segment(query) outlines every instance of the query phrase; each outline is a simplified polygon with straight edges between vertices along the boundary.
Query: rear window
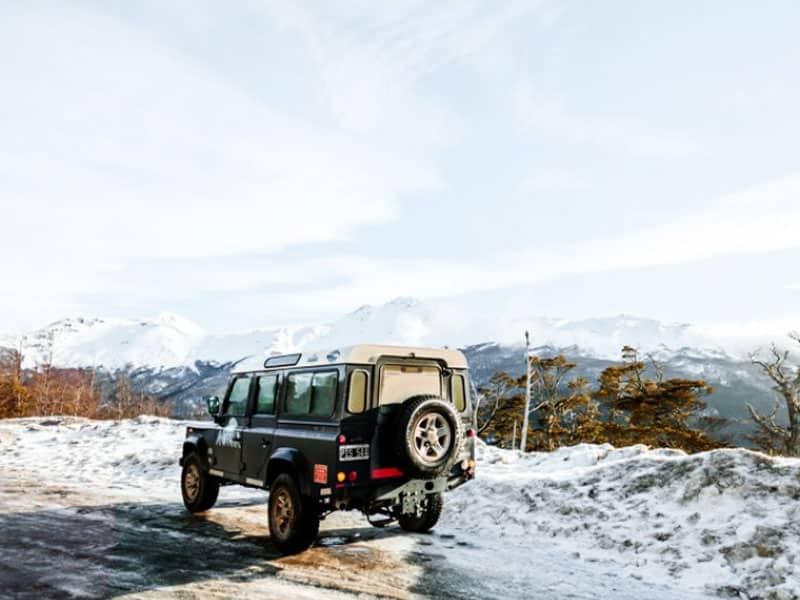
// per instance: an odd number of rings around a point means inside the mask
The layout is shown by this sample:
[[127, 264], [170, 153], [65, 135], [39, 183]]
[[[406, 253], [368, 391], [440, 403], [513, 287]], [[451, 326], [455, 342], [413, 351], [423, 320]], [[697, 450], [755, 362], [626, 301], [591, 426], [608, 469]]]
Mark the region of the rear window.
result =
[[442, 392], [441, 375], [440, 369], [434, 366], [385, 365], [381, 371], [381, 380], [379, 404], [382, 405], [400, 403], [413, 396], [427, 394], [441, 396]]
[[454, 375], [452, 378], [452, 398], [453, 404], [457, 411], [462, 412], [466, 409], [466, 402], [465, 381], [463, 375]]
[[326, 417], [330, 416], [335, 408], [336, 388], [338, 380], [338, 372], [307, 373], [297, 373], [289, 375], [287, 379], [287, 392], [285, 406], [286, 415], [303, 416], [309, 415], [313, 416]]
[[366, 398], [368, 377], [365, 371], [358, 370], [351, 373], [350, 378], [347, 407], [348, 412], [355, 414], [362, 413], [366, 407]]

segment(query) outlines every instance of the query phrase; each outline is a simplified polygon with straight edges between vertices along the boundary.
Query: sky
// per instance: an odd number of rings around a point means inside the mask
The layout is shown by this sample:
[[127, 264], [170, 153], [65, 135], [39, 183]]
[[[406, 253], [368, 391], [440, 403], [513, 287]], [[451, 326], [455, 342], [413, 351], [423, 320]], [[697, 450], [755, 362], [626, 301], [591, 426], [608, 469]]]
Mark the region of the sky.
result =
[[16, 333], [68, 316], [143, 316], [170, 310], [218, 332], [318, 322], [368, 304], [381, 304], [401, 295], [459, 303], [478, 311], [583, 318], [627, 313], [664, 320], [723, 326], [800, 325], [800, 40], [797, 2], [486, 1], [430, 2], [109, 1], [95, 2], [4, 2], [0, 12], [0, 332]]

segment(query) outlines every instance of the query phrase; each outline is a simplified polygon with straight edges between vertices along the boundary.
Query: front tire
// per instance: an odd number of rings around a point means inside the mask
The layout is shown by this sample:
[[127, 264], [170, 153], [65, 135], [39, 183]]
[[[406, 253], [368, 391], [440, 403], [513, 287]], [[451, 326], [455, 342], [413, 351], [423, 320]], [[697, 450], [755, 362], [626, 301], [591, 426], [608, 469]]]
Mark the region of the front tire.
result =
[[427, 496], [426, 503], [422, 510], [421, 514], [402, 514], [398, 515], [398, 522], [401, 528], [410, 532], [422, 533], [427, 532], [435, 526], [441, 515], [443, 507], [443, 498], [441, 493], [435, 493]]
[[318, 536], [320, 520], [318, 509], [311, 499], [302, 496], [293, 477], [286, 473], [281, 473], [274, 481], [270, 489], [268, 508], [268, 517], [270, 533], [273, 544], [284, 554], [293, 554], [303, 551], [312, 545]]
[[199, 458], [196, 454], [191, 454], [185, 458], [181, 478], [181, 486], [183, 501], [185, 506], [189, 512], [196, 513], [203, 512], [211, 508], [215, 503], [218, 497], [220, 483], [218, 478], [209, 475]]

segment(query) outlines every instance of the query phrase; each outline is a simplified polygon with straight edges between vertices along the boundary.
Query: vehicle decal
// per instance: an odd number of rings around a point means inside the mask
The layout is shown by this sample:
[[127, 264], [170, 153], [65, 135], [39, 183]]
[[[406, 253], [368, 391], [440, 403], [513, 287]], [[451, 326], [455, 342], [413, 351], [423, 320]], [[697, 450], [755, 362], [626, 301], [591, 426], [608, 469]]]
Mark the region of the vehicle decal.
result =
[[259, 479], [251, 478], [247, 477], [245, 482], [251, 485], [261, 486], [263, 482]]
[[328, 482], [328, 469], [327, 465], [321, 464], [314, 464], [314, 473], [313, 477], [314, 483], [327, 484]]
[[225, 426], [219, 430], [215, 444], [215, 445], [220, 447], [241, 448], [241, 442], [235, 438], [236, 436], [238, 425], [236, 418], [230, 418]]
[[212, 475], [220, 477], [224, 477], [224, 473], [220, 470], [213, 469], [209, 469], [209, 474]]

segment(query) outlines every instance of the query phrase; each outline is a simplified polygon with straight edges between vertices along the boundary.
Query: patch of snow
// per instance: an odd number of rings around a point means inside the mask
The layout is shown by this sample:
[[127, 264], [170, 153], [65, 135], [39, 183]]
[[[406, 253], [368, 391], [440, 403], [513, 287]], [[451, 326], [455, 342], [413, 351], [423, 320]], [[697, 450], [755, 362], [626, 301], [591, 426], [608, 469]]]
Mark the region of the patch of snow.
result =
[[514, 545], [551, 545], [647, 581], [680, 586], [690, 590], [752, 598], [797, 598], [800, 590], [800, 460], [775, 458], [742, 449], [724, 450], [688, 455], [676, 450], [650, 449], [642, 445], [616, 449], [608, 445], [580, 445], [547, 453], [523, 454], [480, 445], [477, 480], [449, 494], [442, 524], [448, 529], [495, 537]]

